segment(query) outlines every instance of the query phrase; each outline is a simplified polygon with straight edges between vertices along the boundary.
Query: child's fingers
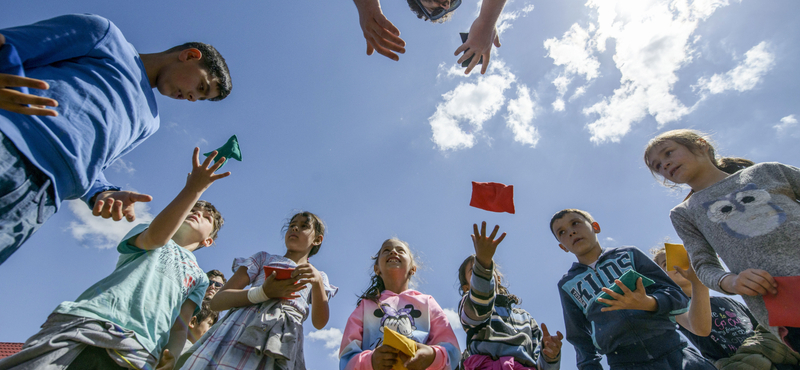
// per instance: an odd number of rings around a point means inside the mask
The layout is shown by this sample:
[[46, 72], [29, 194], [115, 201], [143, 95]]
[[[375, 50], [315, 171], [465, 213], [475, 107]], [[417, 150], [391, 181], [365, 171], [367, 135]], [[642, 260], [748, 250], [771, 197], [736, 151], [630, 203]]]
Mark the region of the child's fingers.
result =
[[499, 231], [499, 225], [496, 225], [493, 229], [493, 230], [489, 237], [490, 240], [494, 240], [496, 236], [498, 231]]
[[499, 244], [504, 239], [506, 235], [505, 231], [495, 242], [495, 244]]
[[484, 59], [482, 64], [481, 73], [481, 74], [485, 74], [488, 68], [488, 67], [490, 61], [491, 53], [489, 52], [483, 55]]
[[480, 235], [479, 232], [478, 226], [477, 224], [473, 224], [473, 239], [476, 236]]
[[199, 147], [195, 147], [193, 151], [193, 167], [196, 168], [200, 166], [199, 157]]
[[[202, 167], [204, 169], [208, 169], [213, 160], [216, 156], [219, 153], [215, 150], [211, 152], [209, 156], [208, 155], [204, 161], [203, 160]], [[198, 152], [199, 154], [199, 150], [198, 148]]]
[[543, 335], [543, 338], [549, 338], [550, 336], [549, 332], [547, 328], [546, 324], [542, 323], [541, 326], [542, 331]]
[[[457, 48], [454, 54], [456, 56], [465, 51], [469, 48], [465, 42], [460, 46]], [[459, 63], [461, 63], [462, 62], [460, 58], [458, 62]]]
[[231, 172], [228, 172], [220, 174], [215, 174], [210, 177], [211, 182], [212, 181], [214, 181], [230, 176], [231, 174]]
[[484, 220], [481, 225], [480, 233], [480, 237], [483, 238], [486, 236], [486, 223]]
[[223, 156], [213, 163], [212, 167], [210, 168], [212, 172], [214, 172], [222, 166], [225, 162], [227, 158], [226, 158]]

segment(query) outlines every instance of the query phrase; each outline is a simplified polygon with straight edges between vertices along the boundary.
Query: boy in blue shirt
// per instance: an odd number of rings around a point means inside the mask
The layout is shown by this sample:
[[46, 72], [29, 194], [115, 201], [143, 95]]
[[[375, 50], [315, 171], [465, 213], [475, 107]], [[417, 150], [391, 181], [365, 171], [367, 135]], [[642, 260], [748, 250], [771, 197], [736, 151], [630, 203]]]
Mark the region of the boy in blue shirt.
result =
[[[685, 312], [689, 299], [673, 281], [652, 261], [641, 251], [634, 247], [602, 249], [597, 238], [600, 228], [588, 212], [575, 209], [565, 209], [555, 214], [551, 219], [550, 228], [563, 251], [574, 253], [578, 260], [558, 283], [565, 323], [567, 340], [575, 347], [578, 369], [603, 369], [600, 364], [601, 354], [605, 354], [611, 369], [657, 369], [661, 370], [686, 369], [716, 369], [713, 365], [688, 346], [686, 342], [678, 333], [669, 316]], [[632, 269], [653, 280], [653, 284], [644, 289], [641, 277], [636, 281], [636, 290], [631, 290], [618, 280], [622, 274]], [[608, 288], [613, 284], [619, 286], [624, 294], [617, 294]], [[597, 298], [603, 292], [608, 293], [613, 299]]]
[[106, 218], [135, 220], [134, 203], [151, 201], [150, 195], [121, 190], [104, 179], [103, 171], [116, 160], [134, 148], [159, 128], [159, 115], [153, 88], [170, 98], [191, 100], [223, 100], [231, 91], [230, 75], [225, 61], [212, 46], [200, 43], [188, 43], [159, 53], [139, 54], [111, 21], [95, 15], [65, 15], [29, 25], [0, 30], [0, 164], [0, 265], [18, 249], [59, 206], [62, 200], [81, 198], [92, 208], [94, 215]]
[[198, 199], [214, 181], [227, 176], [231, 173], [213, 174], [224, 163], [224, 157], [212, 164], [216, 151], [200, 164], [199, 149], [195, 147], [193, 167], [185, 186], [172, 202], [154, 218], [151, 224], [136, 225], [116, 248], [121, 254], [114, 272], [89, 288], [74, 301], [62, 302], [42, 326], [42, 330], [27, 340], [21, 352], [0, 361], [0, 369], [153, 369], [158, 362], [160, 368], [172, 368], [175, 356], [179, 355], [187, 339], [187, 324], [201, 306], [209, 281], [202, 269], [198, 266], [193, 252], [199, 248], [211, 246], [224, 220], [212, 204]]

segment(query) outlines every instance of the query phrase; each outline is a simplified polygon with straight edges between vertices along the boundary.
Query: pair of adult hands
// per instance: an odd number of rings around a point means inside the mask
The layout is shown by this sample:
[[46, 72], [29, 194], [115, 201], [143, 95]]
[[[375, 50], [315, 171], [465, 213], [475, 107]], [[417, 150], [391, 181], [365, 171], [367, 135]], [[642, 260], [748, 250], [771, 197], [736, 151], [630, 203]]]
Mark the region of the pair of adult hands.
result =
[[[399, 60], [397, 53], [404, 54], [406, 42], [400, 37], [400, 32], [384, 15], [380, 6], [379, 0], [354, 0], [358, 10], [360, 23], [367, 46], [366, 55], [372, 55], [375, 51], [395, 61]], [[459, 64], [468, 59], [473, 58], [464, 73], [469, 74], [479, 61], [483, 58], [481, 73], [485, 73], [490, 62], [492, 44], [497, 47], [501, 46], [497, 29], [494, 22], [487, 22], [484, 18], [479, 16], [473, 23], [470, 29], [469, 38], [455, 51], [454, 55], [464, 54], [457, 60]]]

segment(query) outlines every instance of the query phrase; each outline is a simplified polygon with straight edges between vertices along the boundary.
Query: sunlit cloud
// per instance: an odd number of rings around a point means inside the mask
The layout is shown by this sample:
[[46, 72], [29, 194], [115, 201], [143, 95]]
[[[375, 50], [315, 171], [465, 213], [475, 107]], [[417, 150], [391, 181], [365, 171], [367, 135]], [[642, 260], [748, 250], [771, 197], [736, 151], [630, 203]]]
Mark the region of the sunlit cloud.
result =
[[514, 11], [505, 11], [501, 14], [496, 23], [499, 35], [503, 33], [508, 29], [512, 27], [514, 21], [520, 17], [524, 17], [534, 9], [534, 5], [530, 4], [526, 4], [522, 9]]
[[776, 130], [778, 135], [790, 135], [793, 137], [800, 137], [800, 132], [797, 131], [798, 121], [794, 114], [781, 118], [780, 123], [773, 126]]
[[[475, 145], [475, 133], [480, 132], [484, 123], [495, 115], [502, 107], [506, 100], [504, 93], [516, 80], [516, 76], [509, 71], [501, 60], [493, 60], [486, 75], [479, 75], [474, 82], [461, 82], [452, 90], [442, 95], [444, 101], [436, 105], [436, 111], [429, 119], [433, 134], [432, 139], [440, 150], [454, 150], [470, 148]], [[462, 124], [469, 126], [469, 131], [462, 130]]]
[[730, 90], [735, 90], [740, 92], [753, 89], [762, 79], [765, 74], [775, 65], [775, 56], [768, 51], [769, 44], [763, 41], [745, 53], [745, 58], [738, 66], [723, 74], [715, 74], [709, 78], [700, 78], [697, 85], [693, 87], [705, 93], [714, 94], [718, 94]]
[[459, 332], [463, 329], [460, 320], [460, 316], [458, 312], [452, 309], [448, 308], [443, 308], [443, 310], [446, 315], [449, 322], [451, 326], [455, 332]]
[[[595, 54], [605, 52], [608, 39], [614, 39], [615, 45], [614, 63], [621, 74], [620, 85], [612, 94], [583, 109], [584, 114], [595, 119], [587, 125], [593, 142], [600, 143], [609, 141], [616, 142], [629, 132], [632, 125], [651, 115], [660, 126], [677, 120], [692, 112], [693, 107], [687, 107], [673, 94], [672, 89], [678, 80], [677, 71], [692, 61], [693, 53], [691, 46], [697, 39], [693, 34], [700, 22], [708, 18], [719, 8], [728, 5], [728, 1], [714, 0], [674, 1], [644, 0], [589, 0], [585, 5], [596, 12], [595, 22], [582, 26], [576, 23], [560, 38], [546, 40], [544, 45], [555, 64], [563, 69], [562, 75], [567, 78], [579, 75], [588, 83], [599, 76], [600, 64]], [[563, 98], [567, 91], [554, 81], [559, 94], [553, 106], [556, 111], [564, 108]], [[585, 85], [577, 88], [570, 101], [585, 94]]]
[[339, 358], [339, 348], [341, 344], [343, 333], [340, 329], [331, 327], [333, 328], [319, 330], [312, 332], [308, 334], [308, 338], [314, 341], [322, 341], [324, 344], [324, 348], [329, 349], [333, 349], [333, 351], [329, 353], [329, 357], [334, 358]]
[[125, 220], [119, 221], [93, 216], [92, 211], [82, 200], [71, 200], [67, 201], [68, 207], [72, 212], [76, 219], [69, 224], [69, 230], [72, 235], [82, 246], [103, 249], [116, 247], [128, 232], [135, 226], [140, 223], [153, 221], [154, 216], [149, 211], [149, 207], [147, 203], [135, 203], [134, 208], [136, 215], [136, 219], [133, 223]]
[[517, 84], [517, 98], [509, 101], [507, 108], [508, 114], [506, 117], [507, 127], [511, 129], [514, 134], [515, 141], [534, 147], [535, 147], [541, 137], [535, 126], [533, 126], [532, 122], [536, 114], [536, 103], [531, 99], [528, 87], [523, 84]]
[[126, 161], [121, 158], [117, 158], [108, 168], [113, 170], [118, 173], [123, 172], [128, 174], [132, 174], [136, 171], [131, 162]]

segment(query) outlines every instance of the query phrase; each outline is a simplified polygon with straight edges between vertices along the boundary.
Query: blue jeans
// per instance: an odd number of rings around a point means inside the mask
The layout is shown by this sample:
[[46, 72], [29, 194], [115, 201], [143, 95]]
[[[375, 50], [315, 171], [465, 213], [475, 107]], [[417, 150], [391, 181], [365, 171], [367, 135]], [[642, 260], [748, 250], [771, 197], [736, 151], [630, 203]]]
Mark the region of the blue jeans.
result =
[[0, 132], [0, 266], [56, 211], [51, 180], [34, 166], [22, 155], [8, 138]]

